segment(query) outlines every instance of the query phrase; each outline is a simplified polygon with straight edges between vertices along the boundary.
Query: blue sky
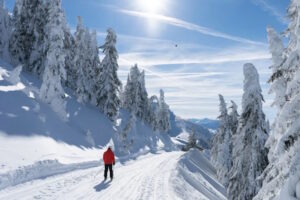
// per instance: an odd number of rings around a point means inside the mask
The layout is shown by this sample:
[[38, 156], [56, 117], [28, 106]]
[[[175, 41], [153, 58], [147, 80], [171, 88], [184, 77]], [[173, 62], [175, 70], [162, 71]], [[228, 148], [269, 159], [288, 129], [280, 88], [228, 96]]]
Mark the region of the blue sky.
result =
[[[285, 13], [289, 0], [63, 0], [62, 4], [70, 27], [74, 30], [77, 16], [82, 16], [85, 25], [91, 29], [97, 30], [99, 44], [103, 43], [106, 27], [112, 27], [118, 33], [118, 50], [120, 55], [119, 62], [120, 67], [119, 74], [124, 84], [130, 67], [136, 63], [146, 71], [146, 85], [150, 95], [157, 94], [161, 87], [165, 90], [166, 99], [172, 110], [178, 115], [185, 118], [201, 118], [205, 117], [214, 118], [218, 117], [218, 93], [223, 94], [228, 103], [233, 99], [239, 106], [241, 102], [243, 78], [242, 68], [244, 63], [251, 62], [255, 64], [260, 74], [260, 79], [265, 99], [264, 109], [268, 117], [272, 119], [276, 110], [270, 107], [273, 97], [268, 94], [269, 86], [267, 82], [270, 75], [269, 67], [271, 63], [267, 45], [266, 26], [273, 26], [279, 33], [286, 29], [287, 23]], [[12, 10], [15, 0], [6, 0], [7, 7]]]

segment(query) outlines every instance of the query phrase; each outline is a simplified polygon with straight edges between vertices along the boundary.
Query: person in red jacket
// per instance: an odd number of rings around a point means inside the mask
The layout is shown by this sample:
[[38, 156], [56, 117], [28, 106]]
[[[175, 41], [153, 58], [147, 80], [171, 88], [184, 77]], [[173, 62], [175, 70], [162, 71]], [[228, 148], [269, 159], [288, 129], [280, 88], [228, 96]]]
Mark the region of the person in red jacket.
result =
[[108, 147], [107, 152], [106, 150], [103, 155], [103, 159], [105, 166], [104, 175], [105, 181], [107, 178], [107, 174], [109, 168], [110, 174], [111, 181], [113, 178], [113, 170], [112, 166], [115, 165], [115, 157], [113, 151], [112, 152], [111, 147]]

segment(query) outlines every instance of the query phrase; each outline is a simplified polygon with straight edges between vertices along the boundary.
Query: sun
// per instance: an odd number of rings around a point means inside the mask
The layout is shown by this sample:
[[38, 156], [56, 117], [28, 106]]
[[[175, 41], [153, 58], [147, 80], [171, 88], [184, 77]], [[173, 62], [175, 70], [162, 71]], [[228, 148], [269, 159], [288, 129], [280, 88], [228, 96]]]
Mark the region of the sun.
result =
[[144, 13], [147, 19], [146, 20], [147, 33], [153, 37], [157, 37], [160, 33], [161, 31], [161, 27], [158, 19], [160, 15], [161, 16], [170, 14], [170, 9], [172, 5], [172, 4], [171, 0], [132, 0], [132, 7], [133, 5], [135, 11], [139, 12]]
[[144, 11], [148, 13], [152, 13], [157, 14], [161, 12], [165, 9], [166, 4], [165, 0], [137, 0], [137, 4], [140, 10]]

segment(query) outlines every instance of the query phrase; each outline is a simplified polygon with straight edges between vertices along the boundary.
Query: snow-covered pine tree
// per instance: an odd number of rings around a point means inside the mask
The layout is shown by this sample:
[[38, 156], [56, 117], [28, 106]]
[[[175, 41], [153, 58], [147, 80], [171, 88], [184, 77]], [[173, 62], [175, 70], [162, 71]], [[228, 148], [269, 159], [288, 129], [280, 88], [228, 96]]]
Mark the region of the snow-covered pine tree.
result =
[[220, 106], [219, 104], [220, 116], [218, 117], [220, 121], [220, 125], [218, 129], [216, 134], [214, 136], [212, 140], [211, 157], [211, 161], [214, 166], [216, 166], [218, 161], [218, 152], [220, 141], [223, 141], [223, 138], [220, 138], [225, 134], [222, 134], [223, 130], [224, 129], [226, 124], [224, 120], [223, 119], [227, 118], [228, 115], [225, 101], [223, 96], [219, 94]]
[[148, 114], [146, 118], [146, 121], [150, 124], [154, 131], [156, 131], [158, 128], [157, 119], [157, 115], [159, 108], [159, 100], [157, 96], [155, 95], [153, 95], [153, 97], [152, 95], [148, 101]]
[[159, 104], [159, 108], [157, 114], [157, 126], [159, 130], [163, 132], [167, 132], [169, 131], [171, 127], [170, 126], [170, 119], [169, 106], [166, 104], [164, 94], [164, 92], [161, 88], [160, 93]]
[[125, 86], [124, 93], [124, 103], [123, 101], [124, 108], [125, 108], [131, 111], [135, 109], [136, 107], [136, 95], [138, 87], [137, 86], [138, 81], [140, 72], [136, 64], [135, 66], [131, 67], [129, 74], [127, 78], [127, 82]]
[[[300, 199], [299, 189], [300, 161], [299, 163], [300, 147], [299, 139], [300, 121], [299, 104], [300, 98], [300, 86], [299, 82], [300, 78], [300, 2], [297, 0], [291, 0], [288, 10], [288, 16], [290, 20], [289, 26], [285, 33], [289, 36], [289, 41], [288, 45], [284, 50], [283, 56], [284, 56], [283, 62], [280, 66], [282, 73], [273, 81], [273, 74], [271, 78], [272, 82], [272, 88], [275, 88], [276, 98], [274, 102], [278, 109], [277, 117], [272, 127], [272, 140], [268, 140], [268, 146], [271, 147], [269, 155], [270, 163], [264, 172], [263, 177], [264, 179], [262, 188], [255, 198], [256, 200], [269, 199]], [[278, 96], [277, 93], [285, 95], [285, 99], [281, 100]], [[280, 84], [276, 85], [278, 81], [282, 81]], [[273, 59], [273, 65], [277, 64]]]
[[109, 28], [107, 31], [107, 34], [104, 45], [101, 46], [105, 55], [101, 63], [101, 68], [100, 66], [101, 73], [99, 79], [99, 94], [96, 100], [97, 104], [100, 108], [111, 120], [115, 120], [115, 119], [118, 114], [119, 109], [121, 104], [119, 97], [121, 82], [117, 76], [118, 64], [117, 60], [118, 58], [118, 54], [116, 48], [116, 44], [117, 38], [116, 34], [113, 29]]
[[148, 95], [145, 84], [145, 71], [143, 70], [140, 74], [138, 82], [139, 87], [138, 100], [139, 104], [138, 102], [137, 116], [146, 121], [148, 121], [147, 120], [149, 113], [148, 99]]
[[188, 149], [196, 147], [197, 143], [197, 139], [196, 135], [194, 131], [191, 131], [193, 132], [189, 135], [188, 140], [187, 147], [186, 145], [187, 149]]
[[40, 90], [40, 98], [47, 103], [49, 103], [53, 109], [62, 119], [67, 120], [65, 94], [64, 90], [62, 86], [62, 81], [66, 79], [65, 64], [65, 56], [66, 56], [64, 48], [64, 31], [66, 24], [65, 18], [63, 13], [61, 9], [61, 0], [47, 0], [45, 5], [47, 9], [47, 15], [45, 28], [45, 32], [47, 35], [48, 41], [45, 45], [46, 58], [45, 63], [45, 68], [43, 77], [43, 81]]
[[91, 103], [95, 105], [97, 104], [96, 101], [99, 91], [98, 81], [100, 80], [100, 76], [101, 72], [100, 65], [101, 65], [99, 55], [99, 51], [97, 39], [97, 33], [94, 29], [91, 34], [91, 38], [89, 48], [89, 57], [91, 65], [89, 73], [89, 77], [91, 78]]
[[231, 161], [232, 163], [231, 156], [230, 146], [231, 136], [231, 130], [229, 126], [229, 118], [225, 101], [223, 96], [219, 94], [220, 106], [220, 116], [218, 117], [220, 121], [220, 126], [215, 135], [213, 139], [213, 142], [211, 152], [211, 160], [217, 171], [217, 177], [220, 182], [226, 187], [228, 186], [229, 177], [228, 174], [231, 168]]
[[134, 140], [132, 139], [134, 138], [129, 137], [129, 134], [132, 129], [135, 129], [136, 121], [136, 116], [132, 111], [130, 114], [130, 117], [128, 121], [122, 131], [121, 139], [123, 147], [122, 146], [122, 151], [127, 152], [129, 151], [131, 146], [132, 146]]
[[77, 77], [75, 77], [76, 81], [76, 91], [77, 97], [80, 102], [89, 102], [90, 98], [90, 94], [91, 90], [89, 86], [91, 81], [88, 76], [88, 72], [90, 65], [88, 58], [89, 58], [88, 51], [88, 47], [90, 38], [89, 31], [85, 28], [83, 27], [82, 18], [78, 16], [77, 29], [76, 27], [75, 38], [75, 44], [76, 46], [75, 51], [75, 55], [74, 59], [76, 74]]
[[133, 101], [132, 96], [133, 90], [132, 92], [133, 85], [131, 79], [131, 74], [132, 68], [131, 68], [127, 77], [127, 81], [122, 93], [121, 94], [121, 101], [122, 101], [121, 103], [123, 108], [128, 109], [131, 107]]
[[[84, 72], [84, 74], [86, 74], [85, 80], [86, 84], [85, 85], [88, 99], [87, 99], [89, 102], [93, 102], [96, 106], [96, 97], [94, 97], [93, 91], [94, 85], [97, 80], [96, 74], [96, 70], [100, 70], [100, 61], [98, 53], [100, 52], [95, 52], [95, 48], [97, 51], [98, 47], [98, 46], [96, 38], [93, 38], [93, 33], [88, 30], [88, 28], [86, 28], [85, 33], [85, 39], [84, 39], [86, 46], [86, 55], [84, 63], [85, 63]], [[95, 41], [92, 40], [96, 39], [95, 40]]]
[[75, 34], [75, 47], [74, 66], [72, 71], [70, 71], [70, 79], [75, 80], [76, 84], [75, 88], [78, 99], [81, 102], [85, 102], [85, 103], [89, 102], [95, 105], [97, 104], [96, 100], [97, 96], [100, 92], [99, 90], [100, 86], [99, 87], [100, 81], [100, 63], [98, 46], [97, 41], [97, 36], [95, 31], [91, 32], [86, 28], [83, 25], [81, 17], [78, 17], [78, 23]]
[[136, 63], [131, 69], [128, 77], [126, 87], [125, 85], [124, 98], [124, 103], [123, 101], [124, 108], [126, 108], [130, 110], [130, 112], [134, 112], [135, 115], [141, 119], [142, 119], [146, 120], [148, 113], [148, 95], [145, 86], [145, 80], [144, 71], [142, 72], [141, 73], [139, 69]]
[[10, 61], [10, 58], [8, 48], [9, 43], [8, 43], [12, 30], [12, 20], [7, 9], [5, 8], [4, 4], [4, 0], [0, 0], [0, 58], [1, 58], [7, 61]]
[[77, 75], [77, 69], [75, 64], [75, 60], [76, 46], [74, 37], [68, 27], [67, 26], [65, 31], [64, 29], [64, 48], [66, 52], [65, 62], [65, 66], [67, 77], [66, 82], [65, 80], [65, 85], [75, 91], [76, 91]]
[[9, 42], [9, 50], [12, 60], [14, 64], [22, 64], [26, 70], [41, 75], [44, 69], [45, 53], [44, 51], [45, 37], [44, 27], [46, 23], [46, 9], [43, 0], [17, 0], [14, 8], [13, 17], [13, 26], [14, 26]]
[[237, 200], [252, 199], [257, 193], [261, 187], [261, 180], [256, 180], [262, 173], [268, 163], [267, 155], [268, 151], [264, 146], [268, 136], [266, 129], [266, 120], [262, 108], [263, 97], [261, 93], [261, 88], [259, 82], [259, 76], [257, 71], [253, 64], [248, 63], [244, 65], [244, 92], [242, 100], [242, 112], [237, 133], [233, 137], [233, 148], [232, 155], [233, 165], [231, 169], [228, 190], [228, 197], [232, 200]]
[[276, 109], [281, 109], [284, 104], [285, 104], [286, 100], [286, 96], [285, 96], [287, 84], [287, 80], [284, 75], [286, 72], [284, 64], [284, 61], [286, 61], [286, 57], [284, 53], [284, 47], [281, 39], [277, 33], [274, 29], [269, 27], [267, 29], [269, 46], [269, 50], [272, 56], [273, 65], [270, 67], [272, 70], [272, 75], [269, 81], [269, 82], [273, 84], [271, 86], [270, 93], [274, 93], [275, 94], [275, 98], [273, 104], [278, 108]]
[[40, 2], [37, 0], [33, 1], [25, 0], [17, 0], [13, 11], [13, 16], [14, 30], [11, 35], [9, 43], [9, 47], [10, 53], [15, 63], [21, 63], [25, 64], [25, 62], [29, 63], [28, 62], [33, 44], [33, 29], [31, 25], [29, 29], [29, 25], [33, 19], [33, 13], [36, 13], [36, 7], [38, 6], [34, 5]]
[[268, 156], [269, 164], [262, 175], [261, 179], [264, 179], [262, 189], [254, 199], [260, 199], [271, 198], [275, 197], [275, 194], [279, 191], [283, 184], [283, 179], [278, 176], [280, 170], [277, 169], [277, 162], [279, 158], [277, 152], [278, 144], [285, 132], [286, 126], [283, 125], [285, 120], [281, 119], [280, 115], [283, 107], [287, 101], [286, 94], [288, 80], [287, 75], [287, 70], [289, 66], [286, 65], [288, 52], [290, 52], [294, 45], [291, 41], [288, 48], [284, 49], [281, 39], [273, 28], [267, 28], [269, 46], [269, 50], [272, 56], [273, 63], [271, 67], [272, 71], [272, 75], [269, 81], [271, 85], [270, 93], [275, 93], [275, 98], [273, 104], [277, 108], [278, 112], [271, 129], [270, 136], [266, 142], [266, 146], [269, 150]]
[[[33, 34], [33, 42], [32, 46], [30, 50], [31, 51], [28, 64], [27, 69], [31, 72], [38, 75], [41, 78], [43, 75], [46, 59], [46, 54], [45, 50], [44, 45], [48, 43], [49, 38], [46, 37], [47, 33], [45, 32], [47, 31], [46, 24], [48, 23], [47, 20], [48, 7], [46, 1], [40, 0], [36, 6], [36, 12], [38, 13], [33, 14], [33, 19], [31, 22], [36, 24], [28, 26], [33, 26], [32, 32]], [[25, 65], [27, 64], [26, 62]]]
[[231, 134], [234, 135], [236, 132], [238, 127], [239, 119], [239, 115], [237, 109], [238, 108], [236, 103], [233, 101], [231, 101], [231, 105], [230, 108], [231, 110], [228, 117], [229, 121], [229, 126], [231, 130]]

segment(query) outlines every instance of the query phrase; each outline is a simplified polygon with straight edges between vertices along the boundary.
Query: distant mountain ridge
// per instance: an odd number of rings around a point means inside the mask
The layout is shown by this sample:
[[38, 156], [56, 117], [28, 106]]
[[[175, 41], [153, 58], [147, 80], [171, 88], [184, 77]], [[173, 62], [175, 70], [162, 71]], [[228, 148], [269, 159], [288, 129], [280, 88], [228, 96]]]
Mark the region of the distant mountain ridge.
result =
[[219, 128], [219, 120], [217, 120], [206, 118], [202, 118], [204, 119], [188, 119], [188, 121], [189, 121], [202, 126], [205, 128], [209, 129], [216, 130]]
[[211, 140], [213, 136], [213, 133], [207, 128], [199, 124], [192, 122], [193, 121], [183, 119], [178, 116], [176, 116], [171, 110], [170, 113], [170, 119], [171, 129], [168, 134], [172, 137], [177, 137], [175, 138], [187, 141], [189, 134], [195, 133], [197, 139], [199, 139], [199, 145], [206, 149], [210, 149]]

